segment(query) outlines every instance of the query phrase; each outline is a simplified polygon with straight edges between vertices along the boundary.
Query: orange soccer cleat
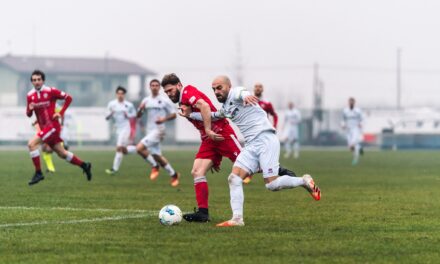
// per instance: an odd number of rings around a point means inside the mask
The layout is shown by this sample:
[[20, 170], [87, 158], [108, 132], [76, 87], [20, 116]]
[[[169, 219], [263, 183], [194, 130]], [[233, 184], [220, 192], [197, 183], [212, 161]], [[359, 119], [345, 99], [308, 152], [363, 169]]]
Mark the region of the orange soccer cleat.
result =
[[215, 226], [220, 227], [230, 227], [239, 226], [243, 226], [245, 225], [243, 220], [241, 219], [232, 219], [218, 224]]
[[307, 174], [302, 177], [303, 178], [305, 182], [305, 186], [304, 186], [306, 189], [316, 201], [319, 201], [321, 198], [321, 191], [319, 187], [315, 184], [313, 178], [308, 174]]
[[179, 184], [180, 173], [178, 173], [176, 172], [172, 177], [171, 175], [170, 184], [173, 187], [177, 187]]
[[152, 167], [152, 169], [150, 175], [150, 179], [153, 181], [157, 179], [159, 175], [159, 166], [155, 166], [157, 167]]
[[243, 180], [244, 185], [245, 184], [249, 184], [252, 180], [252, 175], [249, 176], [244, 179]]

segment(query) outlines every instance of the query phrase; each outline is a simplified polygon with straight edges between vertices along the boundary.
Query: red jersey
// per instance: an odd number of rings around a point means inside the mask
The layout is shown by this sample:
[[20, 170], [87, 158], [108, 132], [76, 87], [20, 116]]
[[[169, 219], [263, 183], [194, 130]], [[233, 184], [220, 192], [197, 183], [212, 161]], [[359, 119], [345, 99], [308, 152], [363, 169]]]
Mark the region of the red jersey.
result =
[[[59, 132], [61, 127], [59, 120], [52, 118], [55, 113], [56, 103], [57, 100], [65, 100], [64, 104], [62, 108], [59, 113], [63, 116], [65, 111], [70, 104], [72, 100], [71, 96], [53, 87], [43, 86], [40, 90], [32, 89], [27, 95], [27, 102], [26, 113], [28, 117], [31, 117], [34, 111], [36, 116], [38, 124], [41, 130], [44, 130], [48, 128], [54, 128]], [[33, 110], [29, 109], [31, 104], [33, 104]]]
[[[182, 89], [180, 96], [180, 104], [190, 106], [193, 112], [199, 112], [201, 111], [197, 108], [195, 106], [198, 100], [202, 99], [209, 104], [210, 108], [211, 108], [211, 112], [216, 112], [217, 110], [208, 97], [203, 93], [196, 88], [190, 85], [188, 85]], [[212, 129], [215, 133], [222, 134], [222, 131], [227, 130], [228, 133], [233, 130], [226, 119], [220, 119], [212, 122]], [[194, 120], [189, 118], [187, 118], [199, 131], [201, 135], [202, 140], [208, 138], [206, 134], [204, 126], [203, 121]]]
[[271, 103], [267, 101], [260, 100], [259, 103], [260, 107], [269, 115], [273, 116], [273, 125], [275, 129], [277, 127], [278, 117]]

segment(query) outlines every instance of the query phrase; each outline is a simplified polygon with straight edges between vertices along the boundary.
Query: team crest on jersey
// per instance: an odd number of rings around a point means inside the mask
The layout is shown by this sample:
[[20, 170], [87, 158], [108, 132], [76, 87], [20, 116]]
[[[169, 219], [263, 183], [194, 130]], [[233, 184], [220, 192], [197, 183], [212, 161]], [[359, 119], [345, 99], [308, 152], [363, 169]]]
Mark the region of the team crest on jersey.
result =
[[189, 100], [189, 101], [192, 105], [196, 99], [195, 95], [194, 97], [193, 95]]

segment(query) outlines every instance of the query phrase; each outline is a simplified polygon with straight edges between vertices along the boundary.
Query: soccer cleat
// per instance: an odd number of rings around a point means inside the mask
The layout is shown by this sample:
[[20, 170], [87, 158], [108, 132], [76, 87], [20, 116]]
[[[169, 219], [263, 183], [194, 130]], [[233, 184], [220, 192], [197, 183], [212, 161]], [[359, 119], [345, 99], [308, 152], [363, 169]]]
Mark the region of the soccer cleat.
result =
[[317, 185], [314, 182], [313, 178], [308, 174], [307, 174], [302, 177], [304, 179], [305, 183], [304, 187], [306, 188], [306, 189], [316, 201], [319, 201], [321, 198], [321, 191]]
[[294, 177], [296, 176], [295, 172], [292, 171], [288, 169], [281, 166], [279, 168], [278, 175], [281, 176], [285, 175], [289, 176]]
[[[201, 210], [200, 209], [196, 211], [195, 207], [194, 209], [194, 213], [184, 214], [183, 217], [186, 221], [191, 222], [208, 222], [210, 221], [208, 213], [201, 212]], [[207, 210], [206, 208], [205, 210]]]
[[170, 184], [173, 187], [177, 187], [179, 184], [180, 173], [178, 173], [176, 172], [172, 177], [171, 175]]
[[35, 172], [35, 173], [31, 180], [28, 182], [29, 186], [36, 184], [42, 180], [44, 180], [44, 177], [42, 173], [40, 172]]
[[224, 222], [220, 223], [215, 226], [219, 227], [230, 227], [239, 226], [243, 226], [245, 225], [243, 220], [241, 219], [230, 219], [232, 220], [228, 220]]
[[111, 169], [106, 169], [105, 172], [110, 175], [114, 175], [116, 172], [113, 168]]
[[159, 166], [155, 166], [157, 167], [152, 167], [152, 169], [150, 175], [150, 179], [153, 181], [157, 179], [159, 175]]
[[92, 177], [92, 171], [91, 173], [92, 164], [89, 162], [84, 162], [81, 166], [82, 170], [83, 168], [83, 173], [85, 173], [87, 177], [87, 180], [90, 181], [91, 181]]
[[364, 155], [364, 149], [362, 146], [360, 149], [360, 155]]
[[244, 179], [243, 178], [243, 183], [248, 184], [252, 181], [252, 175], [249, 175], [249, 176]]

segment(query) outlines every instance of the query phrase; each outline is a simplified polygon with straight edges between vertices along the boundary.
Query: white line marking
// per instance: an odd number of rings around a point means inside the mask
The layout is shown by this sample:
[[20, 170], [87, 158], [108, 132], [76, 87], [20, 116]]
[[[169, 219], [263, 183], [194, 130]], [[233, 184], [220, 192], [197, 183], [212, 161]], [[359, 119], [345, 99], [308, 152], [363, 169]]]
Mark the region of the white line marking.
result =
[[16, 227], [29, 226], [43, 225], [52, 224], [69, 224], [88, 223], [97, 222], [110, 221], [114, 221], [130, 219], [135, 219], [142, 218], [150, 216], [152, 216], [152, 214], [142, 214], [138, 215], [131, 215], [119, 216], [103, 217], [99, 218], [83, 219], [72, 220], [58, 221], [46, 221], [18, 223], [14, 223], [0, 224], [0, 228]]
[[81, 211], [102, 212], [123, 212], [144, 213], [152, 213], [155, 212], [150, 210], [134, 209], [119, 209], [97, 208], [83, 208], [61, 207], [50, 207], [46, 208], [42, 207], [36, 207], [16, 206], [0, 206], [0, 210], [50, 210], [71, 211]]

